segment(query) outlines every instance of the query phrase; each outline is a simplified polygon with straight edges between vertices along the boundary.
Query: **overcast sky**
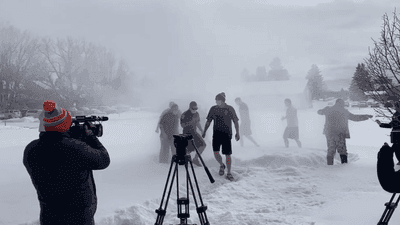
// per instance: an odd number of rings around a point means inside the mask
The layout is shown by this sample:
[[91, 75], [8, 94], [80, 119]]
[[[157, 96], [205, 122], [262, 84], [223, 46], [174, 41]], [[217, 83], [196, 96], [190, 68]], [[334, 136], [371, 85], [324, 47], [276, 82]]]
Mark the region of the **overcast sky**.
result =
[[371, 0], [361, 1], [341, 0], [337, 1], [317, 0], [173, 0], [150, 0], [146, 1], [130, 0], [0, 0], [0, 20], [5, 21], [23, 30], [29, 30], [39, 36], [64, 37], [83, 37], [87, 40], [104, 45], [128, 61], [131, 69], [139, 76], [147, 75], [159, 80], [164, 80], [171, 76], [186, 77], [227, 76], [238, 77], [243, 68], [247, 68], [251, 73], [255, 73], [257, 66], [267, 66], [278, 55], [292, 77], [304, 77], [313, 64], [318, 64], [325, 79], [352, 77], [356, 66], [368, 55], [368, 48], [373, 46], [372, 38], [378, 38], [382, 21], [382, 16], [385, 12], [391, 14], [396, 6], [400, 8], [400, 0]]

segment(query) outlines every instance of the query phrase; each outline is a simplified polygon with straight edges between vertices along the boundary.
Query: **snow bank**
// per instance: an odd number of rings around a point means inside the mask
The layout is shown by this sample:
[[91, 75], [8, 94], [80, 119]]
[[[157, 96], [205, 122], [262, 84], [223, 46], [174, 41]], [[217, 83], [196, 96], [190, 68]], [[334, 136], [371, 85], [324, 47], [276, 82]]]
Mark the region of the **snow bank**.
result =
[[[215, 225], [224, 224], [236, 225], [243, 224], [314, 224], [313, 220], [308, 217], [304, 213], [319, 207], [327, 201], [318, 189], [320, 176], [315, 176], [319, 168], [326, 167], [326, 151], [319, 149], [313, 149], [281, 148], [253, 159], [243, 160], [233, 157], [232, 175], [238, 180], [231, 182], [218, 175], [218, 167], [213, 159], [204, 160], [216, 182], [211, 184], [203, 168], [195, 168], [196, 176], [198, 180], [204, 204], [208, 206], [207, 216], [211, 224]], [[130, 207], [116, 210], [114, 215], [102, 219], [95, 224], [104, 225], [135, 225], [154, 224], [157, 216], [154, 210], [159, 208], [164, 185], [160, 186], [159, 198], [148, 200], [141, 204], [135, 204]], [[166, 216], [164, 220], [164, 224], [178, 223], [176, 197], [176, 183], [172, 189]], [[190, 214], [189, 223], [196, 223], [200, 225], [193, 198], [190, 197]], [[180, 198], [186, 194], [186, 184], [180, 176]], [[349, 155], [349, 162], [351, 163], [359, 159], [355, 155]], [[184, 167], [179, 167], [180, 174], [184, 171]], [[168, 170], [164, 170], [166, 179]], [[337, 167], [339, 162], [337, 158], [336, 165]], [[199, 200], [196, 193], [197, 202]]]

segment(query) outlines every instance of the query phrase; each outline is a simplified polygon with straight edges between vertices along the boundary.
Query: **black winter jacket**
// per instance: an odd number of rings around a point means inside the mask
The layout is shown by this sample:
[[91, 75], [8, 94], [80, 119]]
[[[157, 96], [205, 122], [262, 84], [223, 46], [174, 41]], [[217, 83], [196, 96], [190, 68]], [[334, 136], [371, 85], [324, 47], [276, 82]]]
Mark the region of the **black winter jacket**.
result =
[[[55, 224], [58, 218], [62, 218], [69, 214], [78, 217], [79, 213], [89, 208], [92, 215], [82, 215], [93, 217], [97, 207], [96, 189], [94, 180], [92, 170], [99, 170], [107, 168], [111, 162], [107, 151], [96, 137], [88, 137], [85, 142], [75, 139], [69, 137], [68, 133], [52, 132], [46, 132], [38, 139], [33, 141], [26, 146], [23, 158], [23, 163], [27, 170], [38, 195], [41, 209], [40, 224]], [[70, 223], [72, 224], [88, 224], [86, 223], [81, 223], [77, 221]], [[64, 221], [68, 218], [63, 218], [63, 224], [70, 224]]]
[[392, 193], [400, 193], [400, 171], [395, 172], [394, 165], [393, 156], [394, 150], [399, 148], [400, 146], [400, 145], [396, 144], [395, 144], [391, 147], [387, 145], [382, 146], [382, 147], [378, 153], [377, 167], [377, 171], [378, 179], [382, 188], [386, 191]]

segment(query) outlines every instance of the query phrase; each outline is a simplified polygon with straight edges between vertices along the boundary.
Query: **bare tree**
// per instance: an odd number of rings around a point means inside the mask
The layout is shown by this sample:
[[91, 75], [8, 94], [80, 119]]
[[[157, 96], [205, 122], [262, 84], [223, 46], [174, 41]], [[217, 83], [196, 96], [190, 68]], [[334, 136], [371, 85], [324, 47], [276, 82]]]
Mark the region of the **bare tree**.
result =
[[[393, 13], [393, 20], [391, 21], [386, 13], [383, 17], [383, 23], [379, 40], [373, 40], [374, 46], [372, 50], [369, 50], [369, 57], [365, 59], [368, 72], [371, 77], [372, 82], [369, 83], [370, 95], [373, 99], [381, 103], [387, 103], [388, 97], [400, 99], [400, 54], [400, 22], [395, 10]], [[385, 108], [376, 108], [375, 110], [379, 116], [388, 118], [391, 117], [394, 111], [387, 107]]]
[[5, 104], [1, 105], [4, 107], [8, 106], [17, 107], [21, 105], [21, 91], [31, 72], [32, 67], [37, 63], [36, 58], [38, 54], [39, 40], [26, 31], [22, 32], [14, 27], [12, 26], [0, 27], [0, 77], [3, 102], [5, 96]]
[[52, 89], [62, 103], [66, 107], [72, 106], [74, 102], [79, 100], [80, 93], [77, 91], [79, 84], [77, 81], [77, 77], [81, 75], [85, 69], [84, 65], [86, 57], [90, 51], [85, 40], [83, 39], [74, 39], [69, 37], [65, 39], [58, 39], [54, 41], [49, 38], [43, 38], [41, 44], [41, 52], [48, 66], [49, 77], [47, 79], [47, 83], [51, 85]]

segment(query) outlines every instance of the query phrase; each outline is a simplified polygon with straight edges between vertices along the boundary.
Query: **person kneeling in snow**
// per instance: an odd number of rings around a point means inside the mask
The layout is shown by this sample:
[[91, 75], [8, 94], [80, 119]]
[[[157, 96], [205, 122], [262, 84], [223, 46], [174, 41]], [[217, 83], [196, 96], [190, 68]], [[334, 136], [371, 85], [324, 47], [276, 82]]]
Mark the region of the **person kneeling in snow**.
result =
[[[108, 152], [89, 128], [85, 124], [85, 131], [75, 129], [70, 131], [72, 121], [70, 113], [63, 108], [57, 106], [55, 102], [51, 100], [46, 100], [43, 105], [45, 111], [43, 121], [45, 132], [41, 133], [39, 139], [33, 141], [27, 145], [24, 151], [23, 163], [30, 176], [37, 193], [40, 206], [40, 225], [68, 224], [75, 225], [94, 225], [94, 217], [97, 207], [97, 202], [96, 189], [92, 170], [99, 170], [107, 168], [110, 163], [110, 158]], [[86, 137], [79, 139], [72, 138], [77, 131], [82, 132], [86, 132]]]
[[327, 141], [328, 150], [327, 151], [327, 165], [333, 165], [334, 159], [335, 154], [337, 150], [340, 155], [341, 163], [347, 163], [347, 152], [345, 139], [350, 137], [348, 125], [348, 120], [357, 121], [363, 121], [373, 117], [372, 115], [355, 115], [351, 113], [345, 108], [344, 100], [340, 99], [337, 99], [335, 104], [331, 107], [328, 106], [323, 109], [317, 111], [318, 115], [325, 115], [325, 124], [323, 134], [325, 134]]

